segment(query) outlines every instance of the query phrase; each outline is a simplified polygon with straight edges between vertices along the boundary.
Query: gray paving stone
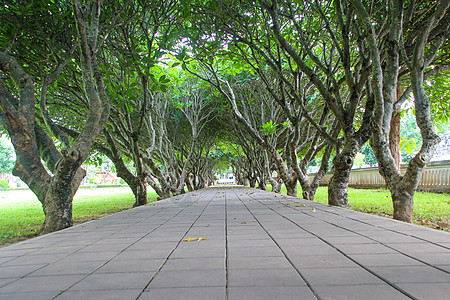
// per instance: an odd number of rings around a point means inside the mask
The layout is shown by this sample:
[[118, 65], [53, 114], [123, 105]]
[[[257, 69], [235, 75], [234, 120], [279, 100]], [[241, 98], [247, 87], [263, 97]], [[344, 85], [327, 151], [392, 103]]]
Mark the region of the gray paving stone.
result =
[[426, 284], [422, 283], [401, 283], [397, 285], [407, 292], [413, 295], [418, 299], [422, 299], [426, 300], [431, 299], [448, 299], [450, 291], [450, 282], [442, 283], [431, 282]]
[[255, 257], [262, 256], [266, 257], [277, 256], [284, 256], [280, 249], [277, 247], [243, 247], [241, 248], [232, 248], [228, 249], [228, 252], [230, 256], [251, 257]]
[[117, 260], [113, 259], [105, 264], [95, 271], [96, 274], [101, 273], [122, 273], [145, 272], [156, 272], [161, 266], [164, 263], [165, 259], [150, 259], [128, 260], [125, 262], [122, 260]]
[[334, 245], [336, 248], [348, 255], [355, 254], [390, 254], [388, 253], [394, 254], [398, 253], [398, 252], [384, 245], [380, 244], [348, 244], [344, 243], [342, 244], [338, 244]]
[[32, 254], [28, 255], [22, 256], [10, 261], [6, 262], [2, 265], [3, 267], [10, 266], [32, 265], [43, 264], [47, 264], [58, 260], [62, 258], [67, 256], [67, 254], [47, 254], [35, 255]]
[[221, 269], [225, 270], [225, 258], [219, 258], [211, 257], [209, 258], [170, 258], [164, 265], [162, 270], [164, 271], [185, 270], [185, 271], [192, 270], [216, 270]]
[[41, 292], [37, 292], [33, 291], [35, 292], [15, 293], [11, 293], [1, 294], [0, 292], [0, 300], [45, 300], [52, 299], [57, 296], [60, 292], [58, 291]]
[[0, 278], [0, 287], [1, 287], [9, 283], [18, 279], [19, 278], [10, 277], [8, 278]]
[[306, 284], [298, 274], [297, 272], [292, 269], [268, 269], [230, 269], [228, 275], [228, 283], [230, 287], [257, 287], [280, 286], [302, 286]]
[[71, 263], [63, 262], [59, 263], [59, 262], [51, 264], [39, 269], [32, 273], [28, 276], [44, 276], [67, 275], [75, 275], [80, 274], [78, 275], [88, 274], [92, 272], [101, 266], [105, 262], [93, 261], [88, 261], [86, 262], [69, 262]]
[[13, 278], [22, 277], [35, 271], [45, 266], [46, 265], [40, 264], [38, 265], [30, 265], [4, 266], [0, 266], [0, 278]]
[[317, 246], [330, 247], [324, 242], [316, 237], [306, 237], [302, 238], [288, 238], [290, 239], [282, 238], [275, 238], [277, 243], [278, 244], [282, 247], [289, 246], [295, 246], [299, 247], [299, 246], [303, 247], [308, 246]]
[[361, 285], [330, 285], [312, 286], [312, 288], [318, 295], [322, 299], [345, 300], [378, 300], [383, 299], [402, 300], [411, 299], [398, 291], [392, 287], [386, 284], [381, 285], [366, 284]]
[[226, 294], [225, 287], [190, 287], [182, 288], [178, 287], [176, 288], [153, 288], [148, 291], [143, 293], [139, 298], [139, 300], [168, 300], [166, 299], [175, 300], [195, 300], [226, 299]]
[[114, 251], [118, 251], [118, 252], [122, 251], [130, 246], [130, 244], [126, 243], [114, 243], [112, 244], [93, 244], [83, 248], [78, 251], [78, 253], [93, 252], [97, 253], [100, 252], [106, 251], [107, 252]]
[[228, 267], [230, 270], [237, 269], [289, 269], [293, 267], [286, 258], [281, 256], [267, 257], [248, 257], [230, 256], [228, 263]]
[[370, 269], [384, 278], [391, 282], [396, 283], [440, 283], [445, 282], [450, 283], [450, 274], [444, 272], [428, 266], [399, 266], [395, 267], [370, 267]]
[[61, 291], [65, 290], [83, 278], [83, 275], [62, 275], [60, 276], [50, 276], [28, 277], [22, 278], [4, 286], [0, 290], [0, 294], [10, 293], [27, 292], [40, 292], [57, 291]]
[[298, 270], [304, 269], [329, 268], [355, 268], [359, 266], [348, 258], [344, 256], [337, 254], [332, 255], [314, 256], [289, 256], [289, 258]]
[[147, 284], [150, 280], [154, 274], [153, 272], [136, 272], [134, 273], [95, 273], [86, 277], [78, 283], [69, 289], [69, 291], [97, 291], [109, 290], [116, 289], [114, 290], [131, 289], [138, 289], [142, 290]]
[[[425, 242], [421, 242], [419, 243], [409, 243], [397, 244], [399, 243], [393, 244], [385, 244], [388, 246], [393, 248], [398, 251], [413, 255], [417, 253], [418, 254], [429, 253], [433, 253], [436, 255], [444, 254], [446, 253], [450, 253], [449, 249], [447, 249], [443, 247], [435, 245]], [[450, 236], [449, 234], [449, 238], [450, 240]]]
[[276, 246], [274, 242], [270, 239], [251, 240], [247, 240], [243, 239], [244, 240], [234, 240], [228, 241], [228, 247], [232, 248], [233, 247], [240, 247], [238, 248], [245, 247], [263, 247]]
[[350, 257], [359, 263], [365, 266], [404, 266], [419, 265], [423, 265], [423, 263], [399, 253], [395, 254], [383, 254], [358, 254], [350, 255]]
[[225, 270], [220, 269], [218, 270], [190, 270], [186, 271], [182, 270], [170, 271], [161, 270], [156, 276], [150, 284], [148, 289], [155, 288], [159, 288], [166, 287], [164, 288], [189, 287], [209, 287], [213, 286], [218, 287], [225, 287], [226, 282], [225, 277]]
[[302, 300], [317, 299], [311, 291], [307, 286], [290, 286], [276, 287], [273, 286], [269, 287], [230, 287], [228, 290], [228, 299], [231, 300], [271, 300], [275, 299], [292, 300]]
[[[203, 243], [203, 246], [193, 246], [179, 247], [171, 254], [170, 258], [196, 258], [217, 257], [225, 257], [225, 249], [222, 247], [208, 247], [204, 245], [206, 243]], [[189, 242], [194, 244], [198, 242]]]
[[297, 246], [283, 246], [281, 247], [285, 253], [289, 256], [298, 256], [300, 255], [309, 256], [335, 255], [340, 253], [334, 248], [328, 245], [321, 246], [299, 245]]
[[165, 258], [169, 255], [170, 251], [171, 250], [162, 249], [154, 250], [150, 249], [146, 250], [134, 250], [134, 249], [130, 247], [130, 248], [118, 254], [114, 257], [114, 260], [137, 260], [152, 259]]
[[384, 283], [380, 279], [373, 275], [369, 272], [361, 268], [317, 268], [313, 269], [301, 269], [300, 272], [304, 277], [306, 281], [312, 285], [330, 285], [361, 284], [377, 284]]
[[[92, 300], [104, 299], [113, 300], [130, 300], [137, 299], [141, 292], [141, 289], [128, 289], [116, 290], [112, 290], [92, 291], [93, 290], [85, 291], [67, 291], [54, 299], [61, 300], [71, 300], [75, 299]], [[49, 297], [45, 299], [50, 299]]]

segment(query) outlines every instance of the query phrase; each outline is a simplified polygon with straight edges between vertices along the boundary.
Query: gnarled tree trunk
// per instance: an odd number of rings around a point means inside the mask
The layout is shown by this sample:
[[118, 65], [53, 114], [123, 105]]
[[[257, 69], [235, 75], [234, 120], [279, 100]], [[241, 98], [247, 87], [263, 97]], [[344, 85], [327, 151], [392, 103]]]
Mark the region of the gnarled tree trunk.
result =
[[338, 154], [337, 154], [333, 160], [334, 171], [333, 175], [330, 180], [328, 187], [328, 205], [340, 206], [344, 207], [348, 206], [348, 187], [350, 172], [353, 165], [354, 154], [347, 152], [343, 152]]

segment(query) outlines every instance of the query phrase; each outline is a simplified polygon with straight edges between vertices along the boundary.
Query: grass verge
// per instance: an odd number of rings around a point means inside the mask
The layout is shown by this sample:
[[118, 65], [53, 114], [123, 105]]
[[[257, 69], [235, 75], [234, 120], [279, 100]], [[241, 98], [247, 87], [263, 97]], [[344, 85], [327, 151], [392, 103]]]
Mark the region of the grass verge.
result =
[[[44, 221], [44, 214], [40, 202], [34, 199], [15, 199], [0, 197], [0, 246], [6, 245], [37, 236]], [[134, 202], [134, 195], [130, 192], [123, 192], [107, 194], [103, 190], [99, 190], [97, 195], [87, 195], [75, 196], [73, 204], [73, 218], [74, 224], [78, 224], [95, 219], [117, 212], [131, 208]], [[157, 199], [157, 194], [149, 188], [148, 196], [149, 202], [153, 202]]]

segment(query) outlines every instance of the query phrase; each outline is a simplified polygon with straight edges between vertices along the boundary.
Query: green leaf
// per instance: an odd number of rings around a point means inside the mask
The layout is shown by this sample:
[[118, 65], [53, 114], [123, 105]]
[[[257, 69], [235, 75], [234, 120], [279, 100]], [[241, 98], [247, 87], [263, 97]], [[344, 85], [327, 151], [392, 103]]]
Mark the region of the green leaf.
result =
[[126, 106], [127, 112], [131, 114], [133, 111], [133, 106], [132, 108], [131, 104], [127, 104]]
[[261, 131], [269, 135], [271, 135], [275, 133], [276, 131], [276, 125], [273, 124], [273, 121], [270, 121], [262, 125], [262, 127]]

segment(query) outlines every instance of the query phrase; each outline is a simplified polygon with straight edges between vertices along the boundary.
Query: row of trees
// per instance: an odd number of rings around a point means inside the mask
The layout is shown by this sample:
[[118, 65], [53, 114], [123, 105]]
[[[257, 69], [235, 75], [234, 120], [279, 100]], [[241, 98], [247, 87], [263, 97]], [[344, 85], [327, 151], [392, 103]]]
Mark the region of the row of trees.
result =
[[[424, 168], [429, 161], [439, 139], [434, 130], [431, 118], [431, 102], [425, 89], [427, 78], [448, 67], [448, 53], [449, 1], [380, 1], [365, 3], [357, 0], [328, 2], [310, 1], [299, 3], [292, 1], [262, 1], [248, 2], [223, 0], [211, 2], [199, 1], [192, 4], [192, 17], [203, 21], [191, 23], [201, 27], [201, 34], [187, 25], [187, 39], [190, 43], [188, 58], [181, 57], [185, 62], [185, 69], [217, 88], [228, 102], [240, 124], [245, 128], [250, 137], [270, 154], [289, 193], [295, 195], [293, 183], [299, 181], [307, 199], [314, 194], [302, 168], [319, 151], [322, 140], [327, 146], [324, 155], [333, 148], [335, 153], [333, 164], [334, 172], [328, 188], [329, 203], [333, 205], [347, 205], [348, 178], [355, 156], [365, 143], [369, 140], [388, 188], [391, 192], [394, 208], [394, 219], [412, 222], [413, 196]], [[245, 108], [239, 101], [235, 88], [230, 82], [237, 76], [230, 77], [226, 67], [233, 68], [233, 64], [245, 64], [241, 70], [256, 74], [260, 85], [264, 85], [269, 98], [285, 113], [281, 121], [273, 119], [258, 131], [244, 112]], [[412, 92], [417, 122], [422, 138], [421, 148], [411, 160], [405, 175], [400, 174], [398, 148], [399, 110]], [[285, 148], [273, 147], [270, 141], [275, 140], [276, 128], [288, 121]], [[306, 144], [308, 148], [297, 163], [299, 146]], [[196, 62], [191, 66], [190, 59]]]
[[[329, 160], [333, 157], [333, 177], [329, 186], [329, 204], [347, 206], [348, 177], [356, 155], [369, 139], [394, 202], [394, 217], [411, 223], [414, 191], [438, 140], [431, 121], [431, 103], [426, 83], [448, 68], [448, 52], [449, 1], [378, 1], [365, 4], [357, 0], [313, 1], [243, 1], [229, 0], [207, 1], [100, 1], [11, 1], [0, 7], [0, 122], [11, 138], [17, 158], [13, 173], [21, 178], [39, 198], [46, 214], [44, 232], [54, 231], [72, 225], [72, 198], [86, 172], [79, 166], [95, 151], [109, 157], [115, 165], [118, 174], [132, 189], [138, 205], [147, 204], [147, 183], [163, 198], [206, 186], [212, 182], [214, 167], [226, 160], [233, 166], [238, 182], [246, 180], [263, 188], [270, 182], [275, 192], [279, 192], [283, 183], [290, 195], [297, 195], [297, 182], [301, 185], [304, 198], [312, 200], [321, 178], [329, 169]], [[420, 151], [411, 161], [405, 175], [400, 174], [397, 144], [399, 112], [412, 92], [414, 96], [417, 123], [423, 139]], [[308, 164], [320, 156], [322, 165], [311, 182], [306, 173]]]

